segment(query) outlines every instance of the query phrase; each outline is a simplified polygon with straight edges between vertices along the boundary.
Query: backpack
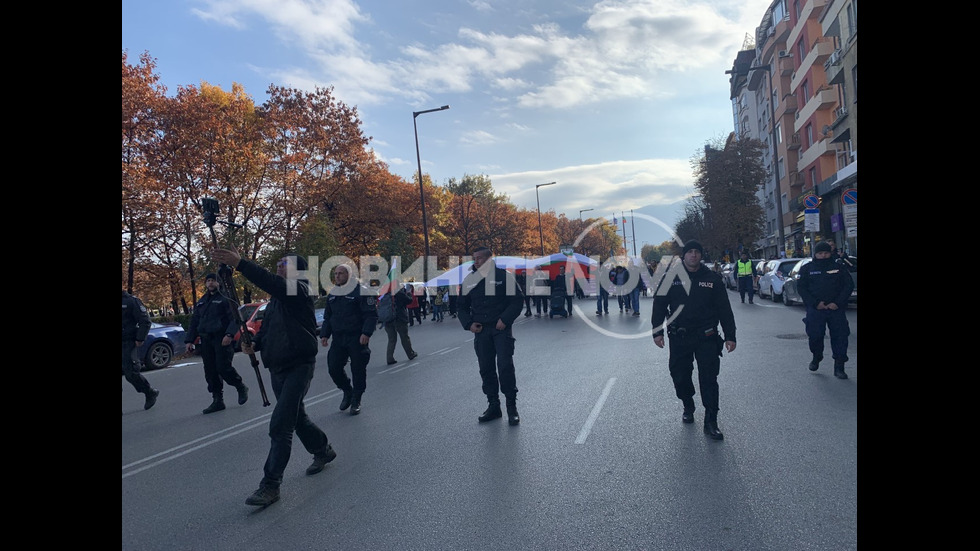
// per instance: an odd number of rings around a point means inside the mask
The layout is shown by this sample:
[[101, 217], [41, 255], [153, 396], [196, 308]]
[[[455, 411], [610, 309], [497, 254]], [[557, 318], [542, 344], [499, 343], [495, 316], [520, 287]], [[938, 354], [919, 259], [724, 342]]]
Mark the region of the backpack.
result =
[[380, 297], [378, 301], [378, 318], [380, 322], [388, 323], [395, 320], [395, 312], [392, 294], [389, 292]]

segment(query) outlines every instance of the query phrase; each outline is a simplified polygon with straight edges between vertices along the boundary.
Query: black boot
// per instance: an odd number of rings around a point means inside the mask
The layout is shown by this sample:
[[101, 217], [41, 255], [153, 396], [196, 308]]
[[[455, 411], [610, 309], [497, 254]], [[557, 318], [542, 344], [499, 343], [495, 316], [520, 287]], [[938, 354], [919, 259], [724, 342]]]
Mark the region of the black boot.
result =
[[155, 403], [159, 394], [159, 390], [155, 389], [149, 388], [145, 394], [145, 400], [144, 409], [147, 410], [151, 408]]
[[337, 455], [333, 448], [328, 444], [326, 451], [321, 454], [314, 454], [314, 458], [312, 464], [307, 468], [306, 473], [307, 475], [311, 475], [319, 473], [324, 469], [325, 465], [335, 459]]
[[520, 419], [519, 414], [516, 407], [516, 398], [508, 398], [506, 401], [506, 406], [508, 418], [508, 423], [512, 426], [520, 424]]
[[834, 371], [834, 376], [839, 379], [849, 379], [844, 369], [844, 361], [835, 360]]
[[204, 414], [209, 414], [215, 412], [220, 411], [225, 409], [225, 405], [223, 401], [223, 396], [221, 392], [217, 393], [213, 393], [213, 400], [211, 404], [206, 408], [203, 411]]
[[488, 407], [482, 415], [478, 417], [478, 421], [481, 423], [501, 418], [502, 414], [499, 398], [490, 398]]
[[352, 393], [352, 389], [343, 389], [343, 397], [339, 407], [340, 410], [343, 411], [350, 407], [352, 400], [353, 395]]
[[720, 430], [717, 423], [717, 411], [706, 411], [704, 425], [704, 433], [714, 440], [723, 440], [724, 436]]
[[822, 357], [817, 357], [819, 356], [814, 355], [812, 360], [807, 368], [811, 371], [817, 371], [819, 367], [819, 363], [822, 359]]
[[682, 423], [694, 423], [694, 414], [696, 407], [693, 399], [683, 400], [684, 405], [684, 409], [682, 415]]
[[242, 405], [246, 403], [248, 399], [248, 388], [243, 382], [237, 387], [238, 397], [238, 404]]
[[354, 393], [351, 401], [350, 408], [350, 415], [358, 415], [361, 410], [361, 399], [362, 393]]

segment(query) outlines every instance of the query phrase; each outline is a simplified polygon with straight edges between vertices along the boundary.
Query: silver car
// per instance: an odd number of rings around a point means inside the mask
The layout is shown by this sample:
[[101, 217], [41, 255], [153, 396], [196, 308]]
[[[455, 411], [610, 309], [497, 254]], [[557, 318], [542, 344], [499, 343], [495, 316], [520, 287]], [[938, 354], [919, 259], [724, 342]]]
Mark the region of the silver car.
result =
[[788, 258], [786, 259], [769, 260], [766, 265], [764, 274], [760, 277], [758, 293], [760, 297], [764, 297], [768, 296], [774, 302], [778, 302], [782, 297], [783, 289], [783, 285], [792, 269], [804, 259], [797, 258]]

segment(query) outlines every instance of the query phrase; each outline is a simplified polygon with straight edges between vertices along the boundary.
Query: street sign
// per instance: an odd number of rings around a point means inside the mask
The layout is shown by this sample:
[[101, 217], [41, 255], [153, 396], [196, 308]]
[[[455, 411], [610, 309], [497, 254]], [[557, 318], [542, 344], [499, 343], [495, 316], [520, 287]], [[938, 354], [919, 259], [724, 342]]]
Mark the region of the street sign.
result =
[[[819, 209], [815, 208], [808, 208], [804, 210], [804, 231], [815, 232], [820, 232]], [[807, 196], [811, 198], [815, 196]]]
[[813, 194], [808, 194], [810, 195], [805, 196], [803, 202], [806, 209], [816, 209], [820, 204], [820, 199], [817, 195]]
[[850, 188], [841, 193], [841, 203], [844, 205], [856, 205], [857, 201], [857, 190], [854, 188]]

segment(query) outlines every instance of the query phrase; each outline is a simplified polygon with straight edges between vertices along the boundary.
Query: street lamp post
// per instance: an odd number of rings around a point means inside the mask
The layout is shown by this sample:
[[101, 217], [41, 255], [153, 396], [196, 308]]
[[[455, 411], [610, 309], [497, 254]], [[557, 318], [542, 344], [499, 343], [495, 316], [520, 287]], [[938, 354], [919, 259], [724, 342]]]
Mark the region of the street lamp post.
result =
[[535, 187], [537, 206], [539, 225], [539, 236], [541, 248], [541, 253], [543, 257], [545, 255], [543, 243], [543, 235], [541, 223], [540, 209], [540, 205], [538, 189], [540, 187], [556, 184], [557, 182], [552, 181], [548, 183], [535, 185]]
[[591, 211], [595, 209], [593, 208], [588, 208], [590, 209], [585, 209], [579, 210], [580, 216], [580, 221], [582, 221], [582, 213], [587, 211]]
[[[749, 67], [747, 71], [758, 70], [764, 70], [767, 72], [769, 87], [768, 101], [770, 116], [770, 139], [772, 147], [772, 171], [774, 175], [774, 189], [776, 197], [777, 225], [777, 256], [783, 256], [779, 254], [784, 252], [785, 242], [783, 218], [780, 183], [778, 167], [778, 153], [776, 141], [776, 131], [773, 98], [772, 68], [770, 64]], [[734, 75], [736, 71], [729, 70], [724, 73]]]
[[421, 114], [450, 109], [450, 105], [445, 105], [437, 108], [413, 112], [413, 123], [417, 155], [418, 171], [418, 180], [420, 191], [421, 206], [423, 229], [425, 254], [423, 264], [423, 281], [428, 281], [427, 272], [428, 259], [430, 254], [429, 240], [428, 236], [426, 212], [423, 183], [422, 171], [420, 158], [417, 128], [417, 117]]

